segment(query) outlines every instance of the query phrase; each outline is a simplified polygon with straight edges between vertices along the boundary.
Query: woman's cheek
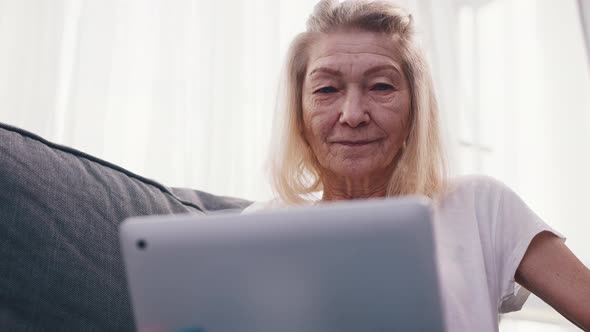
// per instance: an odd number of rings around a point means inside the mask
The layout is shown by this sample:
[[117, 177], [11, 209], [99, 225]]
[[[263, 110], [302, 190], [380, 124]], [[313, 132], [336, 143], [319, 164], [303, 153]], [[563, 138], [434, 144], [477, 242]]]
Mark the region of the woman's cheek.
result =
[[318, 109], [314, 109], [309, 112], [304, 120], [306, 124], [306, 136], [309, 143], [317, 148], [326, 146], [327, 140], [334, 128], [334, 122], [337, 121], [337, 112], [329, 112]]
[[314, 122], [321, 121], [330, 121], [330, 119], [334, 117], [338, 117], [339, 99], [331, 96], [315, 96], [311, 98], [306, 106], [310, 117]]
[[303, 111], [304, 133], [307, 140], [309, 144], [314, 145], [317, 143], [320, 138], [321, 118], [322, 113], [318, 109], [309, 99], [308, 102], [304, 106]]
[[328, 130], [328, 123], [326, 117], [326, 113], [323, 113], [316, 110], [317, 112], [312, 113], [309, 119], [309, 134], [313, 135], [313, 140], [321, 142], [326, 138]]

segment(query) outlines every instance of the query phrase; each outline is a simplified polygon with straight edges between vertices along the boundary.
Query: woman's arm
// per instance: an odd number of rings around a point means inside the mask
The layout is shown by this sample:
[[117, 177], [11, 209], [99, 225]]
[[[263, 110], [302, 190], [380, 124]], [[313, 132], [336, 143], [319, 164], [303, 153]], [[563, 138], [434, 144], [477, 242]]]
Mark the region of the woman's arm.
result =
[[520, 284], [550, 305], [566, 318], [579, 327], [590, 332], [590, 270], [585, 266], [579, 260], [557, 236], [546, 231], [536, 235], [529, 246], [516, 272], [515, 280]]

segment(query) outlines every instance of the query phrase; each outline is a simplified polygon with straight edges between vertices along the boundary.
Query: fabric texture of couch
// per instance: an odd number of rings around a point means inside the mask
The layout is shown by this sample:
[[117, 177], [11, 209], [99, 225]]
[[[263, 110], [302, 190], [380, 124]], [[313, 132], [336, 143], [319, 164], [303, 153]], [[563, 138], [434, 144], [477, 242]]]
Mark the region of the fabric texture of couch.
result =
[[0, 123], [0, 331], [85, 331], [89, 330], [112, 331], [132, 331], [134, 327], [122, 260], [119, 253], [118, 226], [126, 217], [146, 215], [184, 213], [202, 215], [215, 210], [241, 210], [252, 202], [235, 198], [221, 197], [195, 190], [180, 188], [170, 188], [132, 173], [122, 168], [79, 151], [49, 142], [30, 132]]

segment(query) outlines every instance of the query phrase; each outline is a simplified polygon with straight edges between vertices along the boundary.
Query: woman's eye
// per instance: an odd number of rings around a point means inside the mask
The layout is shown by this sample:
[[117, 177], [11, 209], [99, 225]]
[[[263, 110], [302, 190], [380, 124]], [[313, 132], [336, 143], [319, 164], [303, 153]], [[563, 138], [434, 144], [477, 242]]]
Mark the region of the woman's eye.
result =
[[313, 92], [316, 93], [320, 93], [324, 94], [337, 92], [336, 88], [329, 86], [327, 87], [323, 87]]
[[392, 85], [384, 83], [376, 83], [371, 89], [372, 90], [381, 91], [392, 90], [394, 87]]

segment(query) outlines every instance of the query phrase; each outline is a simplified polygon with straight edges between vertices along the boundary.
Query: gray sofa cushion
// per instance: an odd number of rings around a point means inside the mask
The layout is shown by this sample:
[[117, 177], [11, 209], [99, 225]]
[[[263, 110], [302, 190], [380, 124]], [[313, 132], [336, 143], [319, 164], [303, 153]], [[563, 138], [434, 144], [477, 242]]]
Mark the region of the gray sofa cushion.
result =
[[134, 174], [121, 168], [73, 149], [50, 143], [31, 133], [0, 123], [0, 330], [50, 331], [65, 330], [77, 331], [96, 330], [126, 331], [134, 328], [122, 261], [120, 257], [117, 232], [119, 223], [129, 216], [180, 213], [200, 214], [217, 208], [240, 209], [251, 203], [244, 200], [219, 197], [193, 190], [180, 188], [172, 190], [156, 182]]

